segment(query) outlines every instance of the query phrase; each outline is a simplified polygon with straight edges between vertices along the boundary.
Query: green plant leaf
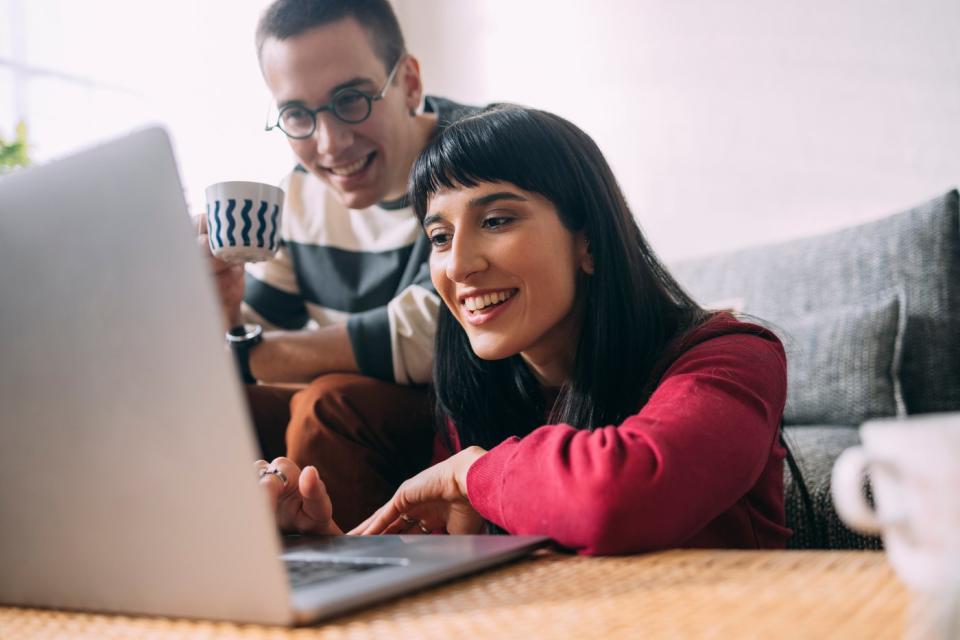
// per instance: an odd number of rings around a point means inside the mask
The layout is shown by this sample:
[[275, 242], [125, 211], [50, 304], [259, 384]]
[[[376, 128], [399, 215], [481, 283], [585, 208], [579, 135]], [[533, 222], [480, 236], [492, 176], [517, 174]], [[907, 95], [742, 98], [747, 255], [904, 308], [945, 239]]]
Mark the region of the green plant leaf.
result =
[[5, 172], [13, 168], [18, 167], [26, 166], [30, 164], [29, 152], [29, 145], [27, 137], [27, 129], [25, 121], [20, 121], [17, 125], [15, 131], [16, 137], [13, 141], [8, 141], [0, 134], [0, 172]]

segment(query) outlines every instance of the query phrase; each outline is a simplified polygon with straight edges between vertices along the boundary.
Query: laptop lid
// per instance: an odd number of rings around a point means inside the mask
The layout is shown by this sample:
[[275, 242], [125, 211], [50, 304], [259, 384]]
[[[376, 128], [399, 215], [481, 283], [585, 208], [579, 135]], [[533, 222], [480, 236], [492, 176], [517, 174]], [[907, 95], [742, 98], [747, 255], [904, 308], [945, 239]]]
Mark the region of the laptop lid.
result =
[[215, 292], [195, 242], [168, 136], [155, 127], [46, 165], [18, 171], [0, 179], [0, 460], [0, 603], [183, 616], [285, 624], [292, 621], [287, 578], [278, 557], [280, 546], [273, 519], [251, 467], [257, 453], [239, 383], [224, 345]]

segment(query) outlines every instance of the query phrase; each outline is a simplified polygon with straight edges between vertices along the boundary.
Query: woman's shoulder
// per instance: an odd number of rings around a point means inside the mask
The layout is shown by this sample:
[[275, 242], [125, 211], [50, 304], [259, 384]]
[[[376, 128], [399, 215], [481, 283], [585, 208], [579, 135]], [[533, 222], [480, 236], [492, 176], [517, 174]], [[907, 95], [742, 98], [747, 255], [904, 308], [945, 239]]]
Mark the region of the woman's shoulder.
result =
[[681, 352], [706, 341], [725, 336], [753, 336], [777, 345], [783, 346], [775, 333], [757, 322], [751, 322], [741, 319], [726, 311], [712, 313], [701, 323], [684, 332], [677, 338], [671, 346]]
[[758, 365], [758, 359], [770, 359], [772, 365], [785, 370], [786, 360], [783, 345], [775, 333], [757, 322], [751, 322], [740, 319], [728, 312], [715, 312], [695, 326], [685, 331], [669, 343], [664, 351], [656, 368], [659, 373], [663, 374], [681, 357], [692, 352], [721, 351], [727, 353], [732, 357], [742, 357]]

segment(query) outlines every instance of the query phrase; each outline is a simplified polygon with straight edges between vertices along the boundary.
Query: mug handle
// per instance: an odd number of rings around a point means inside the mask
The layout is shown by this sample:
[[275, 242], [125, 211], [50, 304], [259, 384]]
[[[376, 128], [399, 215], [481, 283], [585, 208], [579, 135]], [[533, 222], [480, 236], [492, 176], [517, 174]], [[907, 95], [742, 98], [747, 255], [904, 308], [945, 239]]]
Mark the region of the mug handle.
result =
[[866, 468], [870, 460], [862, 446], [855, 446], [844, 450], [836, 460], [832, 470], [831, 491], [835, 509], [842, 520], [851, 527], [867, 534], [878, 534], [882, 532], [882, 525], [875, 512], [866, 501], [862, 491], [862, 483]]

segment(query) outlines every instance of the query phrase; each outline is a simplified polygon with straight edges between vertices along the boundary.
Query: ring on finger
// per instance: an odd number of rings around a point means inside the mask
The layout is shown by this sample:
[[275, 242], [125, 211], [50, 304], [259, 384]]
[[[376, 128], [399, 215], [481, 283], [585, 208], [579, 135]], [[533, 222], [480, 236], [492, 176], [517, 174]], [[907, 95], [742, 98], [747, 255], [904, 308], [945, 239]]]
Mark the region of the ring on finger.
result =
[[284, 487], [288, 484], [288, 479], [286, 475], [278, 468], [275, 465], [271, 464], [266, 467], [260, 470], [259, 473], [258, 478], [262, 479], [264, 477], [268, 475], [274, 475], [278, 477], [281, 481]]
[[426, 522], [423, 520], [419, 520], [417, 524], [422, 533], [426, 534], [430, 534], [431, 530], [427, 527]]

